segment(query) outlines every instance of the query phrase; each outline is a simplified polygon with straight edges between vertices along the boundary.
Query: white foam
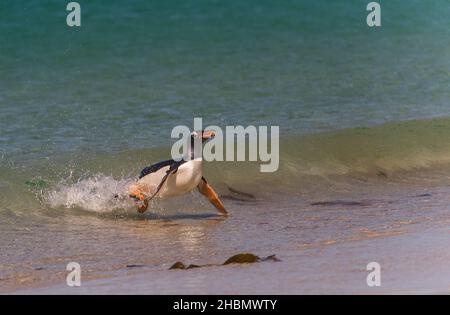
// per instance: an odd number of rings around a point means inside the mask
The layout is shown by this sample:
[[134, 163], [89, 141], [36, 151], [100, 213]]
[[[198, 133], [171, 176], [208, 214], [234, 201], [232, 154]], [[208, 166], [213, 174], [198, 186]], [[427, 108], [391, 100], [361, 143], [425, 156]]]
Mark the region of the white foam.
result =
[[127, 189], [134, 179], [123, 179], [117, 180], [110, 176], [100, 175], [96, 175], [85, 179], [80, 179], [77, 183], [69, 184], [63, 182], [57, 185], [55, 189], [47, 193], [45, 199], [52, 208], [64, 207], [65, 208], [80, 208], [97, 212], [106, 212], [118, 209], [128, 209], [134, 206], [130, 198], [115, 198], [115, 194], [121, 196], [127, 193]]

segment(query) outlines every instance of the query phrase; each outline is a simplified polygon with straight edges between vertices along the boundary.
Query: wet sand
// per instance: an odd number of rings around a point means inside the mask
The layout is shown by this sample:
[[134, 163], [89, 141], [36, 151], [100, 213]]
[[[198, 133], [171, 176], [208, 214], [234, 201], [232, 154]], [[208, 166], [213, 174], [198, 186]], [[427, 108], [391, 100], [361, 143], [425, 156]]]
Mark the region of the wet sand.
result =
[[[262, 262], [253, 264], [218, 266], [187, 270], [166, 270], [168, 265], [150, 271], [146, 271], [104, 279], [83, 282], [81, 287], [69, 287], [63, 284], [41, 288], [20, 290], [13, 292], [15, 294], [435, 294], [450, 294], [450, 269], [448, 265], [450, 258], [450, 251], [447, 245], [450, 240], [450, 230], [441, 228], [399, 235], [391, 235], [326, 245], [320, 244], [281, 253], [282, 262]], [[369, 261], [378, 261], [381, 266], [381, 287], [370, 287], [365, 283], [368, 272], [365, 268]]]

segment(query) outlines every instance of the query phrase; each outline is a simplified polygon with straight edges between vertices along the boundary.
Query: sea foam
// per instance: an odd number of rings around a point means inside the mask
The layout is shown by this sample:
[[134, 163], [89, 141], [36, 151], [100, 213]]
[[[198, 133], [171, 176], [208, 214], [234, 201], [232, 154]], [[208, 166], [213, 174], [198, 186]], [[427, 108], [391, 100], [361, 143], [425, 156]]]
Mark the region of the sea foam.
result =
[[117, 209], [127, 209], [133, 206], [131, 199], [121, 197], [125, 195], [129, 186], [134, 181], [131, 179], [115, 179], [112, 177], [99, 174], [88, 178], [82, 179], [72, 184], [61, 182], [55, 188], [46, 194], [46, 200], [52, 208], [64, 207], [65, 208], [80, 208], [97, 212], [105, 212]]

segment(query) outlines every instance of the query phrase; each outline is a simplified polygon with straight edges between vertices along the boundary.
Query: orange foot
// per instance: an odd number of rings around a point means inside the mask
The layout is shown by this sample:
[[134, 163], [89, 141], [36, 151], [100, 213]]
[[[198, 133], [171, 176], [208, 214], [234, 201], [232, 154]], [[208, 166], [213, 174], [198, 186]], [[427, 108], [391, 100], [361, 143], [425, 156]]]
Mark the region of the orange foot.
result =
[[129, 196], [134, 199], [135, 199], [138, 209], [139, 214], [140, 213], [144, 213], [147, 210], [148, 206], [148, 201], [145, 196], [145, 195], [138, 191], [131, 192]]
[[138, 208], [138, 212], [140, 213], [144, 213], [147, 210], [148, 206], [148, 200], [144, 199], [146, 200], [140, 201], [137, 203]]

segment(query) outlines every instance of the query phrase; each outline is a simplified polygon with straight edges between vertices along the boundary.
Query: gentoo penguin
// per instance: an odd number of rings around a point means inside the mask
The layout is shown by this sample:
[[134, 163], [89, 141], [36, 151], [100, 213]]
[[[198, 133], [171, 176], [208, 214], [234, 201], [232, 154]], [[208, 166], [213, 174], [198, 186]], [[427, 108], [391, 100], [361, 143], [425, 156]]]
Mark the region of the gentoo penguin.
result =
[[[187, 144], [188, 151], [185, 157], [178, 161], [172, 159], [156, 163], [142, 170], [138, 181], [131, 186], [129, 190], [129, 196], [135, 199], [137, 203], [139, 212], [142, 213], [146, 211], [150, 200], [156, 197], [160, 198], [164, 198], [186, 194], [197, 187], [200, 193], [207, 197], [210, 202], [214, 205], [221, 215], [226, 215], [228, 214], [223, 204], [218, 195], [202, 175], [202, 166], [201, 143], [216, 136], [213, 131], [195, 131], [191, 133], [188, 145]], [[193, 146], [196, 141], [200, 142], [198, 146]], [[200, 152], [196, 154], [198, 150], [200, 146]]]

